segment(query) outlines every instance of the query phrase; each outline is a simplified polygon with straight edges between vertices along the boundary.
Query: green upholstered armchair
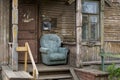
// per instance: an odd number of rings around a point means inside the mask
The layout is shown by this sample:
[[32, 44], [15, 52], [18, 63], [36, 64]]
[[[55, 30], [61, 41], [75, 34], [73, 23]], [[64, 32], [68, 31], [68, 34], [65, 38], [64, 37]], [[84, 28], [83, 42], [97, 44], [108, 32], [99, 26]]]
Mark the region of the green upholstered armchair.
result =
[[53, 65], [62, 64], [66, 64], [67, 60], [68, 49], [64, 47], [61, 47], [61, 39], [55, 34], [46, 34], [42, 36], [40, 40], [40, 47], [41, 45], [40, 50], [42, 58], [42, 62], [47, 65]]

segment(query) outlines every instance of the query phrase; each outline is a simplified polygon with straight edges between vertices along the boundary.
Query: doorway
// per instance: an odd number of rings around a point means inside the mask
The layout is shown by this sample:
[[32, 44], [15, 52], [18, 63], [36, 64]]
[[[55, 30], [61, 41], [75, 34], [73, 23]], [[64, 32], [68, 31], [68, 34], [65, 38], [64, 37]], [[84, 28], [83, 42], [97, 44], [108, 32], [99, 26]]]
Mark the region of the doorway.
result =
[[[28, 42], [30, 46], [31, 52], [32, 50], [33, 57], [36, 63], [38, 62], [38, 41], [37, 43], [38, 39], [38, 23], [37, 25], [38, 20], [37, 15], [38, 17], [38, 8], [36, 2], [33, 0], [19, 0], [20, 2], [19, 1], [18, 14], [18, 45], [20, 46], [24, 46], [26, 41], [27, 42]], [[24, 60], [24, 52], [20, 52], [18, 56], [19, 56], [19, 62], [23, 62]], [[28, 56], [28, 58], [28, 63], [30, 60]]]

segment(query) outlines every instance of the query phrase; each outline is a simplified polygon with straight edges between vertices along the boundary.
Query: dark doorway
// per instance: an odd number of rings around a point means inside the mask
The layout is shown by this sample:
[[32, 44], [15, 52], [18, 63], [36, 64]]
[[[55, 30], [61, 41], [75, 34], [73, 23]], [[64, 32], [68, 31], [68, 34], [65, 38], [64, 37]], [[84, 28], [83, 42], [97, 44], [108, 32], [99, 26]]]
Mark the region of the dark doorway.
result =
[[[24, 46], [26, 41], [27, 42], [28, 42], [30, 46], [31, 50], [32, 51], [35, 62], [39, 61], [38, 60], [38, 44], [37, 46], [38, 41], [37, 43], [38, 37], [37, 38], [38, 34], [38, 30], [37, 27], [38, 29], [37, 25], [38, 27], [37, 21], [38, 23], [37, 15], [38, 17], [38, 8], [35, 0], [19, 0], [20, 2], [19, 1], [18, 13], [19, 17], [18, 15], [18, 45], [20, 46]], [[21, 52], [19, 54], [19, 62], [23, 62], [24, 60], [24, 54], [25, 53]], [[29, 57], [28, 60], [29, 62]]]

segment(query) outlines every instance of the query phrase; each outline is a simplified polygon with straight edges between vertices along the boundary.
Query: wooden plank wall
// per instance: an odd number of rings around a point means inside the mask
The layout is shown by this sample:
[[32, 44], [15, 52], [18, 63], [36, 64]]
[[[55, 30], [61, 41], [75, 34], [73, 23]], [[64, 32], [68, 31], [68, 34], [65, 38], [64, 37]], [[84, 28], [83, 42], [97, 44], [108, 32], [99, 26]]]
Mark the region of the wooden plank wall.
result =
[[[112, 7], [110, 7], [107, 5], [105, 6], [104, 19], [104, 48], [105, 52], [107, 52], [115, 54], [120, 54], [120, 3], [116, 2], [114, 2]], [[97, 61], [101, 61], [99, 60], [101, 59], [99, 55], [100, 49], [100, 47], [99, 46], [91, 47], [83, 46], [82, 53], [83, 62]], [[111, 61], [116, 60], [120, 60], [118, 59], [107, 57], [106, 60]]]
[[[44, 15], [50, 18], [57, 18], [57, 27], [53, 27], [50, 31], [42, 31], [43, 34], [49, 33], [53, 33], [57, 34], [61, 37], [64, 42], [75, 42], [75, 3], [71, 4], [72, 5], [67, 5], [65, 4], [66, 0], [41, 0], [40, 3], [40, 10], [41, 16]], [[42, 27], [41, 25], [43, 24], [40, 25], [42, 29]]]
[[8, 61], [8, 48], [9, 34], [9, 12], [10, 0], [0, 0], [0, 64], [6, 64]]
[[100, 50], [100, 46], [96, 46], [90, 47], [86, 46], [82, 46], [82, 58], [83, 62], [97, 61], [100, 61], [101, 58], [99, 54]]
[[[105, 9], [105, 24], [104, 22], [105, 30], [105, 35], [104, 33], [105, 37], [105, 52], [109, 52], [115, 54], [120, 54], [120, 5], [119, 1], [115, 2], [114, 2], [112, 7], [110, 7], [106, 6]], [[111, 58], [106, 58], [109, 60], [115, 60], [117, 59]]]
[[[41, 16], [44, 15], [49, 17], [50, 18], [57, 18], [57, 27], [51, 27], [53, 28], [49, 31], [45, 31], [41, 30], [42, 32], [42, 34], [51, 33], [56, 34], [60, 36], [63, 42], [67, 42], [68, 43], [73, 45], [71, 45], [65, 44], [64, 46], [68, 47], [70, 51], [69, 56], [68, 60], [69, 59], [68, 63], [74, 66], [77, 64], [75, 64], [76, 60], [76, 45], [72, 43], [75, 43], [76, 39], [74, 38], [76, 38], [75, 31], [76, 31], [75, 24], [75, 2], [70, 5], [67, 5], [65, 4], [67, 0], [41, 0], [40, 3], [40, 14], [41, 12], [40, 16]], [[42, 26], [41, 26], [42, 24], [40, 24], [42, 30]], [[42, 20], [41, 17], [40, 18], [40, 20]], [[42, 23], [42, 21], [40, 22]]]
[[120, 6], [119, 8], [120, 3], [114, 3], [112, 7], [107, 7], [106, 5], [105, 10], [105, 41], [120, 41]]
[[[42, 31], [43, 34], [49, 33], [53, 33], [57, 34], [61, 37], [64, 42], [75, 42], [75, 3], [74, 3], [69, 6], [65, 5], [65, 1], [63, 0], [50, 0], [52, 1], [46, 0], [42, 0], [40, 4], [40, 9], [41, 15], [45, 15], [50, 17], [51, 18], [57, 18], [57, 27], [52, 29], [51, 31]], [[119, 50], [120, 44], [120, 12], [120, 6], [119, 8], [120, 3], [113, 3], [113, 5], [114, 6], [110, 7], [106, 5], [105, 8], [105, 19], [104, 23], [105, 29], [104, 27], [105, 31], [104, 35], [105, 37], [105, 41], [104, 46], [105, 52], [109, 52], [116, 53], [114, 54], [120, 53], [120, 48]], [[100, 55], [99, 54], [100, 50], [100, 46], [89, 47], [87, 46], [82, 46], [82, 60], [83, 62], [100, 61], [101, 59]], [[76, 56], [76, 49], [75, 45], [66, 45], [70, 50], [70, 58], [69, 56], [70, 61], [69, 61], [71, 65], [75, 65], [75, 61], [76, 59], [75, 54]], [[106, 58], [106, 60], [114, 60], [116, 59], [110, 58]]]

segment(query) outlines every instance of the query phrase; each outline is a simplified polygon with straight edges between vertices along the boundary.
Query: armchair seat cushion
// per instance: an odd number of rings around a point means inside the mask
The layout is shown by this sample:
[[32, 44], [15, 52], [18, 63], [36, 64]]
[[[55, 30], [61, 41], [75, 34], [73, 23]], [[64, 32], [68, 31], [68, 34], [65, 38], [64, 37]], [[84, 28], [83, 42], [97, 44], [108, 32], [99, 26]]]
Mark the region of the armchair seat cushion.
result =
[[66, 59], [66, 55], [62, 53], [53, 53], [49, 54], [49, 57], [50, 61], [61, 61]]

